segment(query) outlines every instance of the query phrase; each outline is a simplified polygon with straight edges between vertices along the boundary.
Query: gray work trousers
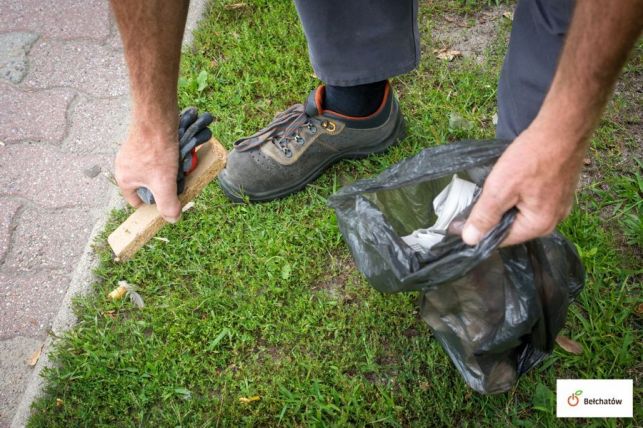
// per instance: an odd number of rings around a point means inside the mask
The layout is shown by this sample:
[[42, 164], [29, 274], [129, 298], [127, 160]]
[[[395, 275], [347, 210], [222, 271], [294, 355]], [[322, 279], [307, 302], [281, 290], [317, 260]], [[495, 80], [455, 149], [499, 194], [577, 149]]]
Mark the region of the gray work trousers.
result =
[[[317, 75], [324, 83], [340, 86], [350, 86], [379, 81], [410, 71], [418, 65], [420, 52], [417, 19], [417, 0], [294, 0], [307, 38], [311, 63]], [[515, 13], [509, 46], [499, 81], [497, 101], [498, 105], [498, 121], [496, 132], [498, 138], [513, 139], [530, 124], [538, 112], [552, 80], [574, 6], [573, 0], [519, 0]]]

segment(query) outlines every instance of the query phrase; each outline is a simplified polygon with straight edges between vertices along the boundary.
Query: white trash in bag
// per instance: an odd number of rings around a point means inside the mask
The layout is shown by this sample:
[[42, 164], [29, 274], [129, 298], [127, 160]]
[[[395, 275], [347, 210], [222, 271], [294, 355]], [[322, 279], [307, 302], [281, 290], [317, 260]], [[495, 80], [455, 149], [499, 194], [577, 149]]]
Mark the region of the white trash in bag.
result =
[[455, 173], [450, 183], [434, 198], [433, 203], [434, 211], [438, 217], [435, 223], [431, 227], [424, 229], [418, 229], [401, 239], [415, 251], [423, 253], [428, 251], [435, 245], [443, 240], [446, 235], [448, 227], [455, 217], [459, 214], [471, 204], [476, 194], [478, 187], [473, 183], [460, 178]]

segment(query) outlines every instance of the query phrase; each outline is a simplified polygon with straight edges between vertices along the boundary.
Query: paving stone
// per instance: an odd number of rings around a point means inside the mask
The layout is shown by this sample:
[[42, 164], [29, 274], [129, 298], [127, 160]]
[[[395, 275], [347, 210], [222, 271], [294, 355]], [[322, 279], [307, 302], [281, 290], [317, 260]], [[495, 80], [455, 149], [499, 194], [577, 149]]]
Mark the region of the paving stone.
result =
[[11, 418], [17, 406], [33, 370], [28, 364], [29, 359], [39, 350], [42, 345], [41, 340], [27, 337], [14, 337], [0, 342], [0, 427], [10, 426]]
[[70, 109], [68, 114], [69, 120], [69, 128], [68, 135], [64, 140], [62, 146], [65, 151], [71, 151], [77, 153], [115, 153], [127, 133], [130, 105], [128, 96], [109, 99], [98, 99], [80, 96]]
[[37, 88], [65, 87], [78, 89], [97, 97], [112, 97], [124, 95], [128, 92], [127, 72], [122, 52], [118, 52], [94, 42], [84, 41], [62, 41], [47, 39], [40, 39], [32, 48], [29, 55], [30, 65], [30, 72], [23, 82], [26, 87]]
[[105, 44], [112, 49], [118, 51], [122, 51], [123, 49], [122, 41], [117, 27], [115, 23], [112, 24], [110, 36], [107, 39]]
[[[74, 96], [74, 92], [67, 89], [56, 89], [37, 91], [25, 91], [17, 88], [10, 84], [0, 81], [0, 136], [0, 141], [6, 142], [15, 142], [24, 140], [50, 142], [56, 143], [61, 141], [65, 134], [66, 124], [65, 114], [68, 106]], [[0, 146], [0, 150], [7, 149]]]
[[13, 229], [13, 220], [16, 213], [21, 205], [19, 202], [5, 198], [0, 198], [0, 265], [5, 257], [10, 243]]
[[78, 155], [71, 153], [64, 153], [52, 146], [33, 144], [13, 144], [2, 148], [0, 159], [0, 195], [6, 195], [22, 197], [46, 208], [54, 208], [78, 206], [104, 206], [108, 202], [109, 194], [108, 190], [111, 185], [103, 173], [91, 179], [84, 174], [82, 169], [98, 165], [105, 171], [110, 171], [112, 167], [112, 160], [110, 156], [104, 155]]
[[83, 250], [95, 221], [94, 215], [90, 210], [82, 208], [75, 208], [59, 210], [49, 210], [26, 206], [16, 218], [12, 244], [6, 256], [3, 267], [15, 271], [26, 271], [44, 268], [61, 270], [68, 273], [72, 272]]
[[38, 37], [35, 33], [15, 32], [13, 33], [0, 34], [0, 78], [8, 80], [14, 83], [19, 83], [23, 78], [27, 72], [27, 55], [32, 45]]
[[0, 32], [17, 31], [36, 31], [44, 36], [68, 40], [82, 38], [101, 40], [109, 35], [109, 3], [104, 0], [57, 0], [53, 3], [40, 0], [2, 0], [2, 12], [0, 16]]
[[3, 267], [0, 271], [0, 340], [2, 340], [20, 335], [30, 337], [44, 339], [53, 319], [59, 308], [69, 283], [69, 275], [59, 271], [40, 270], [35, 272], [25, 271], [19, 272], [8, 270]]

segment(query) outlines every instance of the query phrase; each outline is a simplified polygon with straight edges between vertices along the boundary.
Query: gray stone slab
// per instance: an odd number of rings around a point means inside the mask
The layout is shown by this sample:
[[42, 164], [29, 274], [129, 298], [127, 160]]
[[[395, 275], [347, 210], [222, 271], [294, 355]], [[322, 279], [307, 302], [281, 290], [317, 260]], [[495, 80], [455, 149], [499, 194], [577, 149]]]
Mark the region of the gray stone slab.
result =
[[128, 96], [109, 99], [97, 99], [81, 95], [71, 108], [68, 114], [69, 120], [69, 128], [68, 135], [64, 140], [62, 146], [64, 150], [82, 154], [89, 153], [105, 153], [114, 154], [127, 133], [130, 104]]
[[42, 345], [42, 340], [25, 337], [16, 337], [6, 340], [0, 341], [0, 427], [9, 426], [13, 414], [33, 370], [28, 363], [30, 358], [39, 350]]
[[15, 272], [33, 271], [43, 268], [60, 270], [70, 274], [73, 270], [83, 249], [83, 245], [87, 240], [96, 219], [92, 212], [84, 208], [77, 208], [57, 210], [51, 210], [41, 209], [29, 206], [24, 208], [15, 220], [15, 229], [13, 233], [12, 245], [7, 253], [4, 263], [4, 268], [9, 269]]
[[8, 270], [3, 267], [0, 271], [0, 340], [2, 340], [20, 335], [35, 338], [44, 339], [54, 317], [65, 294], [69, 281], [69, 275], [62, 272], [46, 270], [40, 270], [35, 272], [25, 271], [16, 271]]
[[110, 183], [103, 173], [91, 178], [83, 173], [84, 169], [98, 165], [104, 171], [112, 170], [112, 157], [107, 155], [80, 155], [62, 152], [58, 148], [46, 145], [32, 144], [13, 144], [2, 148], [2, 156], [0, 156], [0, 195], [6, 195], [20, 197], [46, 208], [61, 208], [79, 206], [104, 206], [108, 199], [108, 191]]
[[12, 233], [15, 226], [13, 220], [16, 213], [21, 205], [19, 202], [8, 198], [0, 198], [0, 265], [1, 265], [8, 251], [11, 240]]
[[35, 89], [58, 87], [75, 88], [95, 97], [114, 97], [124, 95], [128, 92], [127, 72], [122, 52], [115, 51], [96, 42], [84, 41], [63, 41], [47, 39], [41, 39], [34, 44], [29, 54], [30, 72], [22, 83], [27, 87]]
[[109, 35], [109, 3], [104, 0], [57, 0], [53, 2], [47, 2], [40, 0], [2, 0], [2, 11], [0, 15], [0, 32], [17, 31], [33, 31], [48, 37], [68, 40], [82, 38], [99, 40], [103, 39]]
[[[60, 142], [65, 135], [66, 125], [66, 109], [74, 97], [74, 91], [67, 89], [55, 89], [39, 91], [26, 91], [4, 82], [0, 81], [0, 133], [0, 141], [7, 143], [27, 140], [54, 143]], [[0, 150], [7, 149], [1, 146]]]
[[14, 83], [19, 83], [24, 77], [28, 70], [27, 59], [27, 55], [32, 45], [37, 40], [38, 35], [33, 33], [17, 32], [0, 34], [0, 78], [8, 80]]

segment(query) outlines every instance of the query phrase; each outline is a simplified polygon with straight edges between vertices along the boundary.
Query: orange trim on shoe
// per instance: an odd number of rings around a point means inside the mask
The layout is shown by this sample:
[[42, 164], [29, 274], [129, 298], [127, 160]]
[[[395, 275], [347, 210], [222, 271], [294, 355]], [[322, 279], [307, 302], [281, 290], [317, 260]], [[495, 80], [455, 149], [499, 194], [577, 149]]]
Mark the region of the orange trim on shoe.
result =
[[351, 120], [367, 120], [372, 118], [380, 113], [386, 104], [387, 101], [390, 94], [390, 84], [387, 80], [384, 93], [381, 104], [375, 112], [367, 116], [359, 117], [355, 117], [346, 115], [330, 110], [326, 110], [322, 108], [325, 90], [325, 86], [319, 86], [315, 94], [315, 101], [317, 109], [321, 116], [325, 113], [329, 113], [336, 116], [346, 119]]

